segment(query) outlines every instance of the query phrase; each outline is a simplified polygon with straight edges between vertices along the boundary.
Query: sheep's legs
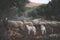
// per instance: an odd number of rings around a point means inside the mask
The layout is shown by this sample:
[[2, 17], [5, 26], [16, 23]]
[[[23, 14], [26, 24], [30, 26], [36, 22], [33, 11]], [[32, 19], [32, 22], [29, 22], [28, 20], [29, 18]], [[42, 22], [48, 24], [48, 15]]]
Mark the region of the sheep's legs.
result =
[[30, 35], [30, 30], [28, 30], [28, 34]]
[[46, 34], [46, 30], [42, 30], [42, 35]]

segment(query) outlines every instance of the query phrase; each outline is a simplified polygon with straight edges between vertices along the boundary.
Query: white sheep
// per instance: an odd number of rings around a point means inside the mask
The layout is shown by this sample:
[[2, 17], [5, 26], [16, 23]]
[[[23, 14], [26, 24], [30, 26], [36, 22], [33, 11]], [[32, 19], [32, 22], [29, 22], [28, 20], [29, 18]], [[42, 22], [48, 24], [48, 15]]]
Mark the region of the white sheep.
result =
[[45, 26], [41, 24], [41, 27], [42, 35], [46, 34], [46, 27]]
[[36, 30], [35, 26], [31, 25], [33, 26], [27, 25], [26, 25], [28, 32], [29, 36], [30, 35], [30, 31], [33, 31], [34, 33], [35, 36], [36, 34]]

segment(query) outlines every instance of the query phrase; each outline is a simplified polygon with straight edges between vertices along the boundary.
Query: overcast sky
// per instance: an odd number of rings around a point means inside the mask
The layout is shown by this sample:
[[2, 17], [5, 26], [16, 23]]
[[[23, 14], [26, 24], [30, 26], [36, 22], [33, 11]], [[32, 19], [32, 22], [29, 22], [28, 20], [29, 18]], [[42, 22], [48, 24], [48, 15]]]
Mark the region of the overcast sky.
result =
[[43, 4], [47, 4], [50, 3], [48, 2], [52, 0], [28, 0], [31, 2], [33, 2]]

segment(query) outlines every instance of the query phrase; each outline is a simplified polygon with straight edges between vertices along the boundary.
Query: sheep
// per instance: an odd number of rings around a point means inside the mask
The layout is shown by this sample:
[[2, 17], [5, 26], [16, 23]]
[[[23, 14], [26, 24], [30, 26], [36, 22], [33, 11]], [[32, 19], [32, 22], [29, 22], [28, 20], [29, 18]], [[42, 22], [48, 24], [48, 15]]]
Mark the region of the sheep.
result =
[[46, 34], [46, 27], [45, 26], [41, 24], [41, 27], [42, 35]]
[[24, 30], [24, 26], [22, 25], [24, 25], [22, 21], [14, 21], [8, 20], [8, 26], [11, 28], [19, 28], [23, 30]]
[[30, 31], [33, 31], [35, 36], [36, 34], [36, 30], [35, 26], [31, 25], [33, 26], [27, 25], [26, 24], [27, 31], [28, 29], [28, 33], [30, 36]]

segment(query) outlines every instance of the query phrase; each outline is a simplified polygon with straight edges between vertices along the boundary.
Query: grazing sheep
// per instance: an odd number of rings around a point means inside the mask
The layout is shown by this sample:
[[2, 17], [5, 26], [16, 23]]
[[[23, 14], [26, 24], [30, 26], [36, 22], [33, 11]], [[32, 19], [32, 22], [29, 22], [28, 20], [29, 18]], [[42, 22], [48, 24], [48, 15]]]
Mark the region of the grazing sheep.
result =
[[30, 31], [33, 31], [35, 36], [36, 34], [36, 30], [35, 26], [31, 25], [33, 26], [27, 25], [26, 24], [27, 31], [28, 29], [28, 33], [30, 36]]
[[23, 30], [24, 30], [24, 26], [22, 25], [24, 25], [22, 21], [13, 21], [9, 20], [8, 23], [9, 27], [12, 28], [19, 28]]

